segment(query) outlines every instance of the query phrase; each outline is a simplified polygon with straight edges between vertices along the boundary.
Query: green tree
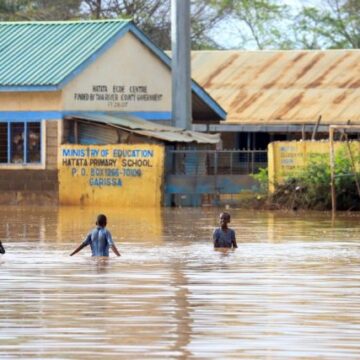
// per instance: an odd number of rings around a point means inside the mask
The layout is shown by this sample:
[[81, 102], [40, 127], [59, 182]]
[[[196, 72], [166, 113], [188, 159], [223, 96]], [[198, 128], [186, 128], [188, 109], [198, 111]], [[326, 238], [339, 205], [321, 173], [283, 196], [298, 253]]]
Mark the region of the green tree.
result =
[[239, 47], [255, 46], [259, 49], [274, 48], [288, 48], [293, 43], [288, 39], [287, 32], [289, 13], [289, 7], [273, 0], [212, 0], [211, 5], [227, 17], [226, 21], [230, 22], [233, 29], [233, 34], [240, 40]]
[[[318, 48], [360, 48], [360, 0], [323, 0], [318, 6], [305, 6], [299, 9], [286, 6], [281, 0], [191, 0], [191, 33], [193, 49], [216, 48], [222, 47], [214, 40], [215, 33], [224, 33], [224, 29], [231, 28], [235, 39], [233, 46], [242, 47], [255, 47], [259, 49]], [[74, 19], [131, 18], [139, 28], [143, 30], [160, 48], [170, 49], [171, 41], [170, 4], [171, 0], [0, 0], [0, 21], [19, 20], [67, 20]]]
[[81, 0], [63, 0], [59, 1], [49, 0], [11, 0], [13, 1], [5, 0], [0, 0], [0, 20], [5, 21], [20, 21], [43, 20], [69, 20], [78, 17], [80, 13]]
[[321, 7], [304, 7], [296, 17], [294, 23], [296, 42], [300, 47], [311, 48], [360, 48], [360, 0], [323, 0]]
[[[170, 4], [171, 0], [10, 0], [0, 0], [0, 20], [4, 21], [15, 20], [61, 20], [82, 19], [131, 18], [137, 26], [141, 29], [160, 47], [164, 49], [170, 49], [171, 45], [171, 24], [170, 19], [171, 15]], [[196, 49], [205, 48], [218, 48], [219, 46], [209, 37], [209, 32], [221, 19], [222, 12], [208, 6], [208, 0], [191, 0], [191, 7], [192, 47]]]
[[0, 1], [0, 20], [2, 21], [6, 21], [17, 20], [16, 16], [16, 12], [20, 10], [21, 8], [21, 3], [17, 1], [1, 0]]
[[[93, 18], [131, 18], [137, 26], [141, 29], [161, 48], [166, 49], [170, 49], [171, 45], [171, 15], [170, 0], [83, 0], [83, 9], [84, 15]], [[191, 33], [192, 49], [220, 47], [208, 36], [209, 32], [222, 18], [222, 11], [209, 6], [209, 0], [191, 0]]]
[[230, 23], [234, 34], [240, 40], [237, 46], [244, 47], [256, 47], [260, 49], [274, 48], [278, 49], [295, 48], [315, 49], [324, 48], [360, 48], [360, 0], [325, 0], [312, 6], [304, 6], [299, 9], [295, 7], [291, 8], [278, 0], [210, 0], [211, 6], [226, 14], [226, 22]]

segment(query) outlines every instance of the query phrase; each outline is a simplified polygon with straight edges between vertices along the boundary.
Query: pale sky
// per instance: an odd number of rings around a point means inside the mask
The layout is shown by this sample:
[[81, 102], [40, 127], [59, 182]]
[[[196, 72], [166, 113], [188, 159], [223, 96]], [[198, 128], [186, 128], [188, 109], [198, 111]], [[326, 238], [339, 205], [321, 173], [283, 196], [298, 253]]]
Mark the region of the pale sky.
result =
[[[236, 28], [239, 27], [239, 24], [227, 20], [220, 24], [212, 31], [211, 36], [218, 44], [222, 46], [226, 49], [240, 48], [239, 36]], [[287, 5], [295, 9], [300, 8], [303, 6], [319, 6], [323, 0], [280, 0], [276, 3]], [[251, 50], [257, 49], [256, 44], [251, 44], [249, 43], [246, 47], [246, 49]], [[286, 31], [286, 28], [283, 30]]]

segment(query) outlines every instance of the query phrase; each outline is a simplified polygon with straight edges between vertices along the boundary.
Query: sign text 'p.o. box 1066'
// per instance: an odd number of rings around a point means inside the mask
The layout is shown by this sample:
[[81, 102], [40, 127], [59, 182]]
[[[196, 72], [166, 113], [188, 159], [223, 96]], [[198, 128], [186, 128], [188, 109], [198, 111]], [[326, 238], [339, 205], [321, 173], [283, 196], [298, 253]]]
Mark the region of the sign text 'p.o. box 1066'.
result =
[[60, 204], [67, 205], [101, 205], [146, 207], [151, 206], [161, 206], [161, 192], [164, 170], [164, 146], [151, 144], [131, 145], [116, 144], [118, 145], [62, 145], [59, 150], [59, 179], [60, 185], [59, 192]]

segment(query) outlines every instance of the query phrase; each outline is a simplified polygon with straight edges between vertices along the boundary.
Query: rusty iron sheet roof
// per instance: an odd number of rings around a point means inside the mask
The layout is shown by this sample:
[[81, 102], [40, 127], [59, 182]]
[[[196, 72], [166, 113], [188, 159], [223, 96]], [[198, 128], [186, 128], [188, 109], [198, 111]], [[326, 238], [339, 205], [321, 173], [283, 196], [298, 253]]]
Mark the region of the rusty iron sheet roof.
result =
[[73, 118], [102, 123], [117, 127], [127, 131], [169, 142], [180, 142], [189, 143], [193, 142], [201, 144], [217, 144], [220, 140], [220, 134], [208, 134], [197, 132], [160, 124], [148, 121], [129, 115], [111, 115], [86, 113], [78, 114], [74, 113], [67, 116], [67, 118]]
[[353, 123], [360, 123], [360, 50], [293, 50], [289, 51], [192, 51], [192, 76], [228, 113], [226, 123], [257, 124], [314, 124], [321, 115], [321, 124], [345, 124], [349, 119]]

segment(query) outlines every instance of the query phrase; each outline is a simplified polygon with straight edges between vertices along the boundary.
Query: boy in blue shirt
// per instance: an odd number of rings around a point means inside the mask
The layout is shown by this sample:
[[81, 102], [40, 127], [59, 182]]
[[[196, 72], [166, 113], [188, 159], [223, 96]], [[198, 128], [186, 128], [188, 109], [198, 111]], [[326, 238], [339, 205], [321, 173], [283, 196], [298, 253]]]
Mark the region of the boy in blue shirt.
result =
[[96, 226], [87, 236], [83, 243], [69, 255], [72, 256], [80, 251], [89, 244], [92, 252], [92, 256], [104, 256], [109, 257], [109, 246], [117, 256], [121, 256], [115, 245], [112, 239], [111, 234], [106, 228], [107, 223], [107, 219], [105, 215], [101, 214], [97, 216]]
[[220, 228], [215, 229], [213, 233], [213, 236], [214, 248], [237, 248], [237, 245], [235, 235], [235, 231], [229, 228], [228, 227], [228, 223], [230, 223], [231, 218], [229, 213], [224, 212], [220, 214]]

